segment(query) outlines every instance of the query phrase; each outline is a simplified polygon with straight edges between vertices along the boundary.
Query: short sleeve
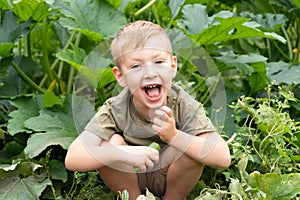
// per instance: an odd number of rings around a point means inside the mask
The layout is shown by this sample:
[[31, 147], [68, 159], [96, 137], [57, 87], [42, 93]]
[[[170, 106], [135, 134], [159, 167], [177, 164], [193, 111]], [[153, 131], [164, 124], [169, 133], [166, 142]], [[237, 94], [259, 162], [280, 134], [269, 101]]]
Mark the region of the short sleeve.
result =
[[105, 102], [99, 110], [93, 117], [86, 126], [85, 129], [86, 130], [96, 135], [105, 140], [108, 140], [114, 133], [118, 132], [118, 130], [112, 115], [110, 111], [111, 110], [111, 106], [109, 102]]
[[206, 115], [203, 107], [201, 103], [195, 102], [196, 103], [192, 106], [188, 104], [187, 106], [186, 104], [180, 108], [181, 113], [180, 118], [180, 125], [179, 130], [183, 131], [192, 135], [197, 135], [202, 133], [215, 131], [215, 129], [211, 122], [211, 121]]
[[178, 107], [177, 109], [178, 126], [177, 128], [182, 131], [192, 135], [197, 135], [202, 133], [215, 131], [215, 129], [210, 119], [206, 116], [205, 111], [202, 104], [197, 101], [183, 90], [181, 89], [178, 93], [178, 101], [177, 103]]

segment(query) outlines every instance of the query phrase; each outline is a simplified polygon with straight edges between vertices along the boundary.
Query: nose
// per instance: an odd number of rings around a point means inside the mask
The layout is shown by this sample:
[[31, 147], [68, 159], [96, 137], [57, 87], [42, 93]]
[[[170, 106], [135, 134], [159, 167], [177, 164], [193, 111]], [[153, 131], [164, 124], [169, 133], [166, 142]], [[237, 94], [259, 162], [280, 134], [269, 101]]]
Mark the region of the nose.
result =
[[155, 66], [152, 64], [147, 64], [143, 67], [144, 73], [144, 78], [148, 78], [149, 79], [154, 78], [158, 76], [156, 70], [155, 71]]

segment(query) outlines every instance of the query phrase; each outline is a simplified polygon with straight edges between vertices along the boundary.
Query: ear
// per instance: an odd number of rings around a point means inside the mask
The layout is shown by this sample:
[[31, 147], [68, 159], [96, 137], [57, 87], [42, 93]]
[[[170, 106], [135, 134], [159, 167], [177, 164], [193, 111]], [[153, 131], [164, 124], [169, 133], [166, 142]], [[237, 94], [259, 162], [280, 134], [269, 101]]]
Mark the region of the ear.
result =
[[127, 85], [125, 78], [123, 75], [123, 74], [120, 68], [119, 68], [115, 66], [112, 68], [112, 70], [113, 74], [115, 78], [116, 78], [118, 82], [121, 87], [126, 87]]
[[171, 61], [171, 67], [173, 70], [172, 77], [173, 79], [176, 75], [177, 69], [177, 57], [176, 56], [172, 56]]

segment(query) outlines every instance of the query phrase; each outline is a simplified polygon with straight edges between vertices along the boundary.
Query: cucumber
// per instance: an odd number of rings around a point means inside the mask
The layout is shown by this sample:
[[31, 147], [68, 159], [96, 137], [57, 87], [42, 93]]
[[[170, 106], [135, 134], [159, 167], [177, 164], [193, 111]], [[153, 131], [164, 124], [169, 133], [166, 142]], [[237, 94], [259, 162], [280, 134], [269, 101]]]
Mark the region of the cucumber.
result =
[[151, 147], [159, 151], [160, 149], [160, 147], [158, 143], [154, 142], [153, 142], [148, 146]]

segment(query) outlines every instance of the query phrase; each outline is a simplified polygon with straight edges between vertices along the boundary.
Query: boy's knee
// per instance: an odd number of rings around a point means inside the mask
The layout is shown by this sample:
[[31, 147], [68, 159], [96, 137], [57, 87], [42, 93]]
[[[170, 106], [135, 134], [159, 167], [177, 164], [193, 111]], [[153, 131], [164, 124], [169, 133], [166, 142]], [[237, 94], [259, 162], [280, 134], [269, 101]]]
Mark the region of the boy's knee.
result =
[[190, 157], [184, 154], [177, 160], [177, 161], [179, 165], [183, 168], [188, 169], [186, 170], [196, 168], [202, 169], [204, 166], [203, 164], [196, 161]]
[[127, 145], [127, 144], [121, 135], [117, 134], [114, 134], [110, 137], [109, 142], [115, 145]]

